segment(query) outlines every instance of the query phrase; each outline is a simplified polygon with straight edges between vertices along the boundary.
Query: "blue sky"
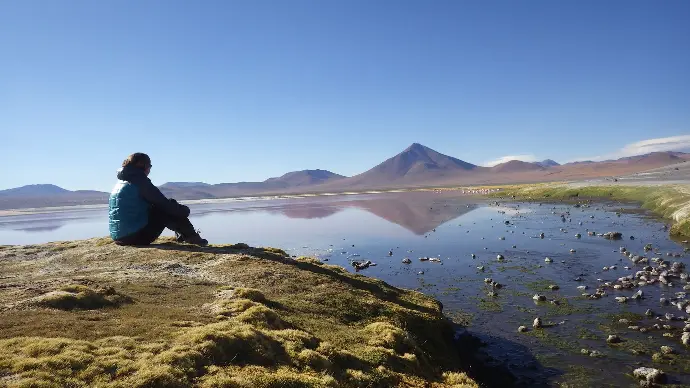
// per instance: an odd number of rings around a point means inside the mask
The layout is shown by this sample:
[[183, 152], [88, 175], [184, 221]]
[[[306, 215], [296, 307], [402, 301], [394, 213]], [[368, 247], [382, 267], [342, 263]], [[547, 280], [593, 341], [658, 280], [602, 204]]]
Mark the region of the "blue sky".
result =
[[630, 0], [536, 1], [279, 0], [213, 1], [24, 1], [0, 1], [0, 189], [35, 183], [54, 183], [69, 189], [111, 189], [119, 163], [131, 152], [142, 151], [153, 156], [152, 180], [159, 185], [167, 181], [205, 181], [211, 183], [266, 179], [295, 169], [322, 168], [349, 176], [362, 172], [416, 142], [478, 165], [509, 156], [563, 161], [623, 155], [645, 140], [672, 137], [662, 149], [687, 149], [690, 144], [690, 1], [678, 0], [658, 2]]

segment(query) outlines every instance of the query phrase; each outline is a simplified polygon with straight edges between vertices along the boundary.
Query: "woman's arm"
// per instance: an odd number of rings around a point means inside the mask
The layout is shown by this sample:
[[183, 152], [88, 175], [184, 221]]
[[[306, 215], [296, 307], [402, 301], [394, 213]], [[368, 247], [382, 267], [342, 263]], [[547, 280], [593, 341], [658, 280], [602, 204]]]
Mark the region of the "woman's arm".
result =
[[177, 202], [170, 200], [147, 178], [138, 183], [140, 194], [146, 201], [163, 210], [164, 212], [179, 218], [185, 218], [189, 217], [190, 213], [189, 207], [177, 203]]

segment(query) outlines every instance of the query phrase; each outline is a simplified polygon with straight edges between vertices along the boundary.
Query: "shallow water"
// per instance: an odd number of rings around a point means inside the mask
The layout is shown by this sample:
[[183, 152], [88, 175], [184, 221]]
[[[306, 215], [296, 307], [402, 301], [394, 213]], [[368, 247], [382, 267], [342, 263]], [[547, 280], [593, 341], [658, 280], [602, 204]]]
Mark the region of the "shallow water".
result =
[[[525, 378], [524, 386], [537, 386], [543, 380], [550, 385], [565, 381], [576, 387], [637, 386], [637, 382], [628, 376], [638, 364], [660, 368], [668, 373], [672, 383], [690, 384], [688, 352], [680, 343], [680, 330], [673, 330], [674, 338], [663, 337], [664, 330], [651, 329], [655, 323], [681, 328], [683, 322], [643, 316], [648, 308], [661, 315], [671, 312], [680, 317], [688, 315], [674, 307], [660, 307], [659, 297], [674, 297], [686, 283], [670, 287], [657, 284], [643, 287], [645, 299], [622, 304], [615, 301], [614, 296], [631, 296], [635, 290], [607, 290], [608, 296], [598, 300], [585, 299], [580, 294], [594, 291], [600, 284], [641, 270], [618, 251], [620, 246], [644, 256], [644, 245], [651, 242], [658, 253], [648, 252], [647, 257], [660, 257], [666, 260], [684, 262], [686, 257], [667, 257], [666, 253], [683, 253], [683, 246], [669, 239], [662, 223], [621, 204], [600, 204], [579, 208], [568, 205], [510, 203], [494, 206], [475, 198], [449, 193], [397, 193], [385, 194], [261, 201], [243, 201], [193, 205], [193, 222], [212, 243], [245, 242], [254, 246], [272, 246], [284, 248], [292, 255], [309, 255], [354, 270], [350, 262], [369, 260], [377, 264], [361, 271], [366, 275], [380, 278], [394, 285], [418, 290], [436, 297], [444, 303], [444, 312], [458, 321], [468, 323], [470, 330], [486, 341], [488, 353]], [[89, 209], [43, 214], [0, 217], [0, 244], [27, 244], [101, 236], [107, 234], [107, 212], [103, 209]], [[652, 363], [652, 356], [662, 345], [672, 346], [678, 354], [658, 363]], [[624, 240], [612, 241], [587, 235], [587, 231], [621, 231]], [[617, 322], [624, 317], [650, 330], [643, 334]], [[532, 321], [538, 316], [553, 326], [538, 330], [531, 330]], [[560, 305], [531, 300], [535, 292], [558, 300]], [[492, 288], [483, 281], [486, 277], [505, 285], [489, 297]], [[607, 334], [617, 334], [624, 340], [620, 344], [606, 345]], [[583, 354], [580, 349], [597, 350], [603, 354], [602, 359]], [[531, 328], [526, 334], [516, 332], [520, 324]], [[441, 262], [419, 261], [420, 257], [438, 258]], [[551, 284], [560, 286], [556, 292], [546, 289]], [[577, 286], [589, 286], [587, 291], [578, 290]], [[604, 271], [603, 267], [618, 266], [613, 270]], [[500, 262], [496, 259], [499, 253], [506, 258]], [[406, 257], [412, 260], [410, 264], [401, 263]], [[545, 264], [547, 255], [554, 262]]]

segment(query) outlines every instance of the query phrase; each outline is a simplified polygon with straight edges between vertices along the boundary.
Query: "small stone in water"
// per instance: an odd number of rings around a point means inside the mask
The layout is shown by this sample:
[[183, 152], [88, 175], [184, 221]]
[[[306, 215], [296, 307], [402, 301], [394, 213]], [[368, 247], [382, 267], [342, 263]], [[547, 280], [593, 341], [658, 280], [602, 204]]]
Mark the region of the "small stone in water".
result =
[[554, 261], [550, 258], [548, 257], [547, 257], [543, 260], [547, 263], [550, 263]]
[[606, 343], [617, 343], [621, 342], [621, 340], [619, 336], [615, 335], [609, 335], [606, 341], [608, 342]]
[[639, 379], [644, 380], [649, 384], [662, 383], [666, 380], [666, 376], [664, 372], [658, 369], [645, 367], [641, 367], [633, 370], [633, 375]]
[[529, 329], [525, 326], [519, 326], [518, 328], [518, 332], [527, 332], [528, 330]]
[[542, 318], [536, 317], [533, 323], [533, 327], [536, 328], [540, 328], [542, 327], [542, 323], [541, 319]]
[[533, 300], [538, 301], [546, 301], [546, 297], [543, 295], [536, 294], [533, 296]]

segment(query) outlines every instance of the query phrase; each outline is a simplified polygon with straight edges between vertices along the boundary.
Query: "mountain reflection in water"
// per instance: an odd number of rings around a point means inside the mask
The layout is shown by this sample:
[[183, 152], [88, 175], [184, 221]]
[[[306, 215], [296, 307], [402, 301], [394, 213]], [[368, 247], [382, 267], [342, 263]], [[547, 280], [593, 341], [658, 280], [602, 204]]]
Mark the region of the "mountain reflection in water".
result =
[[364, 210], [390, 222], [401, 226], [417, 235], [424, 235], [441, 225], [474, 209], [476, 205], [467, 203], [467, 197], [459, 197], [457, 193], [451, 194], [424, 192], [417, 193], [398, 193], [344, 197], [340, 197], [335, 200], [327, 199], [322, 201], [296, 202], [287, 202], [281, 205], [271, 207], [265, 210], [274, 213], [279, 213], [289, 218], [314, 219], [326, 218], [348, 208], [356, 208]]

